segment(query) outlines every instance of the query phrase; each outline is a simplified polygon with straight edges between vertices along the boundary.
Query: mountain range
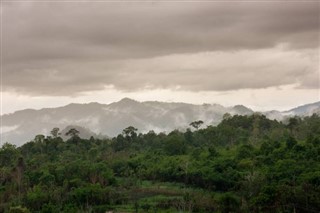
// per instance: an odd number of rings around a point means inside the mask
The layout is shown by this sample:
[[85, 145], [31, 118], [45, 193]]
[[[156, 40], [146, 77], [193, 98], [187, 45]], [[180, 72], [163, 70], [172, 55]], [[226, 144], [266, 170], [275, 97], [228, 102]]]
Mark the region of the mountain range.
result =
[[[216, 125], [222, 120], [224, 113], [244, 115], [249, 115], [255, 112], [249, 108], [242, 105], [238, 105], [231, 107], [227, 107], [217, 104], [206, 104], [198, 105], [183, 103], [171, 103], [152, 101], [140, 102], [127, 98], [125, 98], [119, 101], [109, 104], [101, 104], [96, 102], [85, 104], [70, 104], [62, 107], [52, 108], [46, 108], [38, 110], [30, 109], [23, 110], [1, 116], [2, 122], [2, 142], [9, 142], [19, 146], [33, 139], [38, 134], [49, 135], [51, 130], [55, 127], [57, 127], [64, 132], [73, 127], [80, 130], [80, 137], [87, 138], [91, 136], [98, 137], [113, 137], [122, 132], [125, 127], [132, 126], [138, 128], [139, 132], [146, 132], [153, 130], [156, 132], [168, 132], [177, 129], [186, 129], [192, 121], [198, 120], [202, 120], [205, 125]], [[320, 114], [320, 102], [300, 106], [287, 111], [278, 111], [274, 110], [265, 112], [261, 112], [271, 119], [282, 120], [292, 116], [307, 116], [316, 113]]]

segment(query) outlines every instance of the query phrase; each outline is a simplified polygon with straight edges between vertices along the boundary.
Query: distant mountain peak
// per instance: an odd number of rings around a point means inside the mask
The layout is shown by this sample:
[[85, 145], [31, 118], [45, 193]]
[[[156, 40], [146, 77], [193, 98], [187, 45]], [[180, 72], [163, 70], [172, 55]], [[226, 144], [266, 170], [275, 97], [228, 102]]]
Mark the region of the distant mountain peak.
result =
[[245, 106], [240, 104], [239, 104], [238, 105], [234, 105], [234, 108], [241, 108], [250, 109]]
[[[242, 105], [236, 105], [232, 107], [226, 107], [216, 104], [204, 104], [200, 105], [184, 103], [165, 102], [151, 101], [141, 102], [128, 98], [123, 98], [120, 101], [108, 104], [100, 104], [95, 102], [83, 104], [79, 103], [70, 104], [63, 107], [50, 108], [46, 108], [39, 110], [24, 110], [1, 116], [3, 133], [2, 137], [3, 141], [20, 145], [33, 138], [38, 134], [44, 134], [48, 135], [54, 126], [62, 129], [63, 133], [72, 126], [80, 131], [80, 137], [87, 138], [101, 134], [113, 137], [119, 134], [125, 128], [129, 126], [133, 126], [137, 128], [142, 132], [146, 132], [153, 130], [156, 132], [168, 132], [174, 129], [182, 129], [187, 128], [192, 121], [201, 120], [207, 125], [217, 125], [222, 119], [225, 113], [244, 115], [250, 115], [255, 112], [251, 109]], [[311, 113], [320, 113], [320, 102], [309, 104], [295, 108], [287, 112], [269, 111], [263, 112], [268, 118], [282, 120], [294, 115], [303, 116], [313, 115]]]
[[118, 103], [141, 103], [133, 99], [131, 99], [127, 97], [124, 98], [117, 102]]
[[233, 109], [238, 111], [242, 113], [251, 113], [255, 112], [251, 109], [243, 105], [235, 105], [233, 108]]
[[117, 102], [112, 102], [114, 103], [109, 104], [109, 106], [118, 107], [131, 107], [140, 105], [141, 103], [137, 101], [126, 97], [127, 98], [124, 98]]

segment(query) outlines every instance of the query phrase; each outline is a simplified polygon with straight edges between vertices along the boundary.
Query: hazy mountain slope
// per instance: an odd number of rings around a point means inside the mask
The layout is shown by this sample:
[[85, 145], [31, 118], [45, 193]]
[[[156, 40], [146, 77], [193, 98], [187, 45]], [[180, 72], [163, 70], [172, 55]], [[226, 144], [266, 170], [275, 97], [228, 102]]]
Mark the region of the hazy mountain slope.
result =
[[300, 106], [297, 107], [286, 111], [279, 111], [275, 110], [264, 112], [262, 113], [265, 114], [269, 119], [284, 120], [288, 118], [288, 117], [297, 116], [302, 116], [300, 117], [306, 116], [310, 116], [315, 113], [318, 114], [320, 114], [320, 102], [316, 102], [314, 103], [308, 104]]
[[316, 103], [307, 104], [302, 106], [297, 107], [287, 111], [283, 112], [285, 114], [292, 115], [305, 116], [309, 116], [313, 114], [314, 113], [319, 113], [320, 106], [320, 102], [316, 102]]
[[[226, 107], [216, 104], [209, 104], [197, 105], [182, 103], [169, 103], [153, 101], [140, 102], [126, 98], [120, 101], [109, 104], [90, 103], [88, 104], [71, 104], [61, 107], [36, 110], [27, 109], [4, 115], [1, 117], [3, 125], [2, 128], [3, 133], [2, 137], [3, 141], [7, 141], [19, 145], [31, 140], [38, 134], [49, 134], [53, 127], [59, 127], [61, 130], [69, 126], [74, 126], [85, 127], [90, 132], [85, 134], [91, 136], [93, 133], [96, 138], [98, 134], [113, 137], [120, 133], [125, 128], [129, 126], [133, 126], [137, 128], [142, 132], [153, 130], [157, 132], [166, 131], [171, 131], [174, 129], [182, 129], [187, 128], [190, 122], [197, 120], [203, 120], [206, 125], [215, 125], [219, 123], [225, 113], [246, 115], [254, 113], [251, 109], [241, 105], [237, 105], [233, 107]], [[320, 102], [302, 106], [285, 112], [274, 111], [264, 112], [267, 116], [273, 119], [281, 119], [285, 116], [290, 115], [308, 115], [320, 108]]]

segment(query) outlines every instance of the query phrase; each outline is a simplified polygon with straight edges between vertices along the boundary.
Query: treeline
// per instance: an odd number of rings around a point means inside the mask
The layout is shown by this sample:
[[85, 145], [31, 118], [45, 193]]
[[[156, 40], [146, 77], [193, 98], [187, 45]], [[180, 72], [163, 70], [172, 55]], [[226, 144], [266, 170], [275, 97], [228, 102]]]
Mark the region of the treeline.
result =
[[248, 116], [230, 115], [226, 114], [222, 122], [217, 126], [201, 127], [202, 121], [192, 122], [186, 132], [175, 130], [168, 134], [151, 132], [139, 135], [137, 129], [131, 126], [123, 130], [122, 134], [110, 139], [80, 139], [78, 130], [72, 129], [67, 133], [71, 138], [64, 142], [59, 134], [59, 128], [53, 128], [50, 136], [37, 135], [34, 140], [19, 147], [6, 143], [0, 148], [0, 212], [104, 212], [108, 211], [137, 212], [285, 212], [320, 212], [320, 117], [316, 114], [305, 118], [293, 117], [284, 123], [268, 119], [262, 115], [256, 114]]

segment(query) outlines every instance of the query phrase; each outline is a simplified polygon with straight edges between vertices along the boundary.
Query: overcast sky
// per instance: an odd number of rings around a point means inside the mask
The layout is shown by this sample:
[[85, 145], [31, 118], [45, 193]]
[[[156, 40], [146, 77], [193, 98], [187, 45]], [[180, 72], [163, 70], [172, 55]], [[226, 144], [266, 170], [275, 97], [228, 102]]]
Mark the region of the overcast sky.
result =
[[59, 1], [51, 2], [21, 1], [17, 2], [13, 1], [2, 2], [2, 95], [2, 113], [12, 112], [18, 109], [31, 108], [53, 107], [75, 102], [94, 102], [109, 103], [127, 96], [140, 101], [151, 100], [197, 103], [218, 103], [224, 105], [244, 104], [256, 110], [284, 109], [320, 100], [320, 90], [319, 51], [320, 1], [237, 1], [167, 2], [151, 1], [93, 2]]

